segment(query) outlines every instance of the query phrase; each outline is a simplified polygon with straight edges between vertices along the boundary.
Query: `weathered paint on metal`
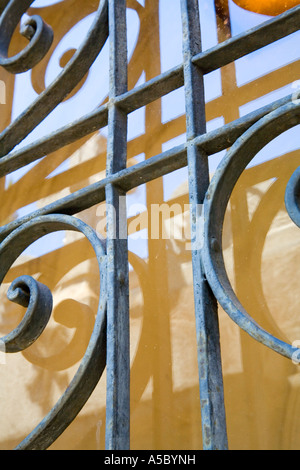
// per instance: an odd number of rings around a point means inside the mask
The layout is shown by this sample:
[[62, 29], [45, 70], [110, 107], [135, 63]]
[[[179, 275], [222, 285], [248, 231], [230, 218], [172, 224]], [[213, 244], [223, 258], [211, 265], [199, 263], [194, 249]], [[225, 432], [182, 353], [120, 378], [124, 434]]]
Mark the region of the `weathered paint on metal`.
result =
[[[0, 228], [0, 284], [13, 263], [28, 245], [48, 233], [59, 230], [74, 230], [83, 233], [93, 247], [99, 264], [100, 285], [99, 304], [94, 330], [88, 348], [76, 375], [64, 395], [36, 429], [19, 445], [17, 449], [46, 449], [54, 442], [78, 414], [97, 384], [106, 365], [108, 374], [106, 440], [106, 449], [129, 449], [130, 439], [129, 385], [130, 381], [129, 352], [128, 253], [126, 235], [126, 209], [116, 211], [119, 215], [116, 220], [109, 211], [107, 248], [90, 226], [71, 216], [104, 201], [117, 210], [129, 190], [185, 166], [189, 168], [192, 234], [196, 236], [200, 216], [198, 206], [204, 202], [204, 246], [193, 248], [193, 267], [203, 438], [203, 449], [226, 449], [227, 443], [218, 325], [217, 300], [237, 324], [254, 338], [280, 354], [291, 358], [296, 349], [275, 338], [256, 324], [239, 303], [227, 278], [222, 255], [221, 233], [226, 206], [236, 180], [256, 153], [273, 138], [300, 122], [300, 102], [290, 95], [211, 132], [206, 130], [203, 76], [300, 29], [300, 6], [205, 51], [201, 51], [201, 33], [197, 0], [181, 0], [184, 62], [128, 92], [127, 85], [126, 0], [101, 0], [91, 28], [78, 51], [56, 79], [27, 110], [0, 134], [0, 176], [4, 176], [107, 125], [109, 129], [106, 178], [99, 181]], [[185, 90], [186, 102], [187, 142], [130, 168], [126, 168], [127, 124], [128, 114], [183, 86]], [[20, 150], [13, 150], [74, 88], [86, 73], [106, 42], [110, 34], [110, 94], [108, 103], [68, 125]], [[14, 73], [30, 69], [41, 60], [49, 49], [53, 38], [52, 30], [39, 16], [30, 19], [23, 33], [30, 41], [28, 47], [15, 57], [8, 58], [7, 53], [12, 34], [21, 17], [33, 2], [29, 0], [1, 0], [0, 5], [0, 65]], [[52, 309], [52, 297], [49, 289], [26, 275], [12, 283], [8, 297], [28, 309], [19, 327], [2, 339], [10, 353], [22, 350], [35, 341], [46, 326]], [[285, 203], [292, 220], [300, 227], [299, 206], [300, 172], [298, 168], [287, 186]], [[208, 172], [207, 156], [232, 146], [210, 183]]]
[[[259, 326], [245, 310], [237, 298], [227, 276], [222, 251], [222, 230], [226, 209], [229, 199], [237, 180], [249, 163], [262, 148], [282, 133], [300, 123], [300, 103], [291, 101], [265, 116], [244, 133], [231, 148], [219, 166], [211, 182], [205, 199], [204, 212], [205, 235], [204, 240], [203, 263], [206, 275], [215, 296], [223, 308], [232, 319], [236, 323], [252, 337], [283, 356], [291, 358], [295, 352], [294, 347], [276, 338]], [[291, 203], [288, 197], [286, 200], [288, 207]], [[298, 183], [298, 175], [296, 174], [296, 187]], [[291, 189], [296, 188], [294, 182]], [[214, 248], [219, 245], [219, 250]]]
[[[84, 41], [72, 58], [57, 77], [45, 91], [41, 93], [31, 105], [0, 134], [0, 156], [2, 157], [6, 155], [45, 119], [63, 100], [76, 86], [85, 75], [102, 49], [108, 37], [108, 0], [101, 0], [99, 6], [98, 10], [92, 25]], [[19, 22], [23, 13], [23, 0], [14, 0], [8, 4], [8, 8], [3, 13], [6, 19], [6, 23], [10, 23], [11, 17], [15, 12], [15, 9], [10, 9], [10, 5], [17, 5], [18, 16], [13, 20]], [[26, 1], [27, 4], [32, 2]]]
[[186, 98], [187, 141], [187, 157], [189, 173], [189, 193], [191, 209], [191, 233], [193, 274], [196, 324], [196, 333], [198, 349], [199, 380], [200, 392], [203, 446], [204, 450], [226, 450], [228, 447], [221, 361], [217, 303], [204, 276], [202, 262], [202, 247], [197, 243], [200, 217], [199, 209], [203, 204], [205, 195], [209, 185], [208, 155], [199, 147], [194, 142], [195, 137], [206, 134], [206, 123], [204, 89], [204, 76], [201, 70], [191, 60], [197, 53], [201, 53], [201, 36], [198, 0], [181, 0], [183, 35], [184, 74]]
[[6, 0], [2, 2], [0, 9], [1, 13], [0, 24], [0, 65], [12, 73], [22, 73], [28, 71], [40, 62], [48, 52], [53, 42], [53, 32], [51, 27], [44, 22], [42, 18], [36, 15], [29, 18], [22, 28], [21, 33], [30, 40], [29, 46], [13, 57], [8, 57], [8, 50], [11, 39], [21, 17], [27, 10], [33, 2], [33, 0], [24, 0], [20, 2], [16, 0]]
[[[47, 416], [17, 448], [19, 450], [40, 450], [47, 449], [61, 434], [75, 418], [86, 402], [100, 379], [106, 364], [106, 321], [107, 287], [106, 249], [105, 244], [98, 236], [94, 230], [77, 218], [59, 214], [45, 216], [40, 216], [23, 225], [10, 234], [0, 245], [0, 278], [1, 282], [16, 259], [31, 243], [47, 234], [62, 230], [69, 230], [82, 233], [92, 245], [99, 265], [99, 304], [93, 332], [85, 355], [74, 378], [66, 391]], [[12, 286], [13, 291], [19, 286], [26, 291], [29, 297], [25, 300], [23, 294], [20, 301], [23, 305], [29, 303], [28, 310], [21, 325], [12, 334], [1, 339], [7, 347], [7, 353], [22, 350], [30, 345], [33, 339], [40, 334], [40, 329], [45, 327], [51, 313], [52, 303], [48, 290], [45, 286], [37, 285], [35, 280], [27, 276], [17, 280]], [[42, 315], [41, 319], [37, 320], [37, 315]]]
[[[125, 191], [115, 184], [108, 184], [105, 188], [105, 192], [107, 207], [107, 272], [108, 294], [107, 327], [107, 393], [106, 416], [106, 450], [125, 450], [130, 448], [130, 375], [129, 312], [129, 281], [128, 258], [126, 202], [124, 202]], [[109, 0], [110, 61], [110, 99], [108, 121], [107, 175], [110, 176], [126, 168], [127, 160], [127, 114], [119, 108], [115, 101], [118, 96], [127, 92], [127, 38], [126, 15], [126, 0]]]
[[51, 316], [53, 303], [51, 291], [44, 285], [36, 281], [31, 276], [21, 276], [12, 283], [8, 291], [7, 296], [9, 300], [27, 308], [26, 314], [18, 327], [1, 340], [5, 347], [5, 351], [11, 353], [23, 351], [32, 345], [40, 336], [46, 327]]

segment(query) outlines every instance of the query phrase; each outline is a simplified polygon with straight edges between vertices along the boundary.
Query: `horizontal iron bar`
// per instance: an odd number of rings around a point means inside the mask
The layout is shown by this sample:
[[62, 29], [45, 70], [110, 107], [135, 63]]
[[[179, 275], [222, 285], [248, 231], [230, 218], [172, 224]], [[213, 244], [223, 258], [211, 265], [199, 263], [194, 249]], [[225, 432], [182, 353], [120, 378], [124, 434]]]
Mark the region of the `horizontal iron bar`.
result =
[[[186, 166], [187, 164], [187, 149], [186, 144], [182, 144], [136, 165], [118, 172], [105, 178], [102, 180], [77, 191], [42, 208], [18, 219], [0, 228], [0, 241], [2, 240], [18, 227], [24, 223], [38, 216], [58, 213], [70, 215], [76, 214], [95, 205], [105, 201], [105, 187], [110, 184], [117, 185], [125, 191], [127, 191]], [[242, 134], [260, 119], [274, 110], [288, 103], [294, 98], [292, 94], [243, 117], [218, 129], [197, 137], [189, 143], [194, 143], [205, 151], [208, 155], [212, 155], [231, 146]]]
[[209, 73], [230, 63], [246, 55], [266, 46], [291, 34], [299, 30], [300, 24], [300, 5], [278, 16], [261, 24], [256, 27], [227, 40], [210, 49], [199, 54], [193, 58], [193, 62], [200, 67], [203, 73]]
[[250, 127], [263, 117], [282, 106], [286, 105], [293, 100], [294, 95], [292, 94], [284, 97], [247, 114], [244, 116], [234, 121], [207, 133], [207, 134], [196, 137], [195, 140], [196, 145], [201, 146], [208, 155], [212, 155], [228, 148], [232, 146], [237, 139]]
[[183, 66], [180, 65], [162, 74], [120, 96], [116, 100], [116, 104], [128, 113], [130, 113], [154, 101], [183, 86], [184, 82]]
[[[0, 158], [0, 178], [27, 165], [65, 146], [75, 142], [80, 139], [108, 125], [108, 104], [105, 104], [78, 120], [25, 147], [24, 148]], [[126, 112], [130, 113], [148, 104], [166, 94], [183, 85], [183, 66], [178, 66], [139, 86], [115, 99], [115, 103]]]
[[107, 125], [108, 119], [108, 105], [104, 105], [82, 118], [56, 131], [34, 143], [27, 146], [15, 152], [11, 153], [0, 159], [0, 178], [27, 165], [59, 149], [76, 141], [85, 136], [94, 132]]
[[109, 176], [100, 181], [86, 187], [71, 194], [40, 209], [22, 217], [0, 228], [0, 242], [14, 230], [26, 222], [31, 220], [36, 217], [49, 214], [59, 214], [74, 215], [97, 204], [105, 201], [105, 190], [107, 185], [116, 185], [127, 191], [177, 169], [184, 167], [186, 164], [186, 148], [184, 144], [171, 150], [158, 155], [136, 165]]
[[[241, 57], [288, 35], [299, 29], [300, 13], [300, 5], [279, 16], [222, 43], [195, 56], [192, 61], [199, 66], [205, 74], [213, 71]], [[88, 135], [106, 126], [108, 122], [108, 105], [105, 104], [80, 119], [33, 143], [18, 151], [11, 153], [0, 159], [0, 177], [4, 176]], [[115, 101], [118, 106], [126, 112], [130, 113], [175, 90], [184, 85], [183, 68], [182, 64], [119, 96]]]

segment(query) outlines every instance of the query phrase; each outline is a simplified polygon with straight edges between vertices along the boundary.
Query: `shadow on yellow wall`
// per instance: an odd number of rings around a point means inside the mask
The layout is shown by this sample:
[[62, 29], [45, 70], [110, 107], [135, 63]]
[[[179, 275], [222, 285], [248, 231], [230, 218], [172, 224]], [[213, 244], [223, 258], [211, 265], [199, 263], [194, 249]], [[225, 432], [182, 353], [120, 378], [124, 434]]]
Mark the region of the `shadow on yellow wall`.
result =
[[[186, 247], [186, 240], [169, 237], [156, 239], [146, 236], [142, 244], [144, 256], [130, 251], [131, 357], [131, 449], [201, 449], [201, 425], [192, 278], [191, 253]], [[5, 334], [19, 324], [23, 309], [9, 303], [4, 296], [9, 284], [19, 275], [30, 274], [50, 288], [54, 298], [54, 309], [51, 321], [41, 338], [24, 353], [6, 357], [6, 364], [0, 365], [1, 399], [0, 449], [11, 449], [22, 440], [52, 407], [68, 385], [86, 349], [92, 329], [99, 296], [98, 267], [89, 243], [77, 236], [64, 232], [63, 245], [55, 247], [48, 253], [35, 256], [30, 252], [20, 258], [9, 272], [1, 289], [1, 333]], [[253, 318], [271, 332], [291, 342], [300, 339], [300, 325], [297, 315], [298, 298], [299, 234], [284, 209], [284, 191], [291, 174], [300, 165], [300, 152], [283, 152], [282, 155], [247, 169], [236, 186], [228, 208], [224, 230], [224, 253], [227, 269], [239, 298]], [[221, 340], [229, 439], [231, 449], [297, 449], [300, 445], [295, 429], [300, 412], [298, 405], [299, 369], [295, 365], [258, 344], [235, 326], [220, 308]], [[16, 218], [19, 209], [37, 201], [38, 208], [105, 175], [106, 143], [104, 135], [95, 134], [45, 157], [16, 182], [1, 180], [1, 224]], [[234, 63], [221, 70], [222, 95], [207, 103], [207, 121], [222, 117], [227, 123], [239, 117], [239, 107], [296, 80], [299, 75], [299, 62], [294, 62], [237, 88]], [[129, 67], [129, 88], [133, 88], [144, 71], [146, 81], [161, 73], [159, 33], [159, 0], [145, 0], [145, 8], [133, 0], [129, 0], [127, 5], [138, 13], [140, 22], [139, 37]], [[105, 427], [105, 376], [78, 417], [51, 448], [56, 449], [104, 449]], [[162, 101], [158, 100], [145, 108], [145, 133], [128, 142], [128, 163], [133, 164], [141, 153], [147, 159], [162, 152], [163, 144], [185, 133], [185, 116], [181, 115], [166, 123], [162, 119]], [[44, 78], [48, 62], [59, 41], [74, 24], [97, 7], [97, 1], [84, 2], [84, 10], [79, 0], [68, 1], [42, 9], [42, 15], [56, 30], [56, 42], [46, 59], [32, 72], [32, 82], [37, 94], [45, 88]], [[143, 187], [146, 205], [145, 219], [148, 235], [153, 228], [149, 215], [152, 205], [166, 203], [164, 195], [165, 182], [161, 177]], [[0, 115], [2, 129], [9, 123], [14, 87], [14, 80], [1, 70], [0, 76], [8, 85], [7, 112]], [[189, 204], [187, 184], [184, 180], [174, 189], [168, 206]], [[77, 215], [97, 230], [99, 208], [95, 207]], [[229, 25], [218, 16], [219, 42], [227, 38]], [[50, 175], [62, 162], [68, 163], [60, 174]], [[134, 216], [129, 219], [130, 228], [134, 226]], [[12, 48], [21, 46], [16, 38]], [[183, 218], [173, 222], [182, 225]]]

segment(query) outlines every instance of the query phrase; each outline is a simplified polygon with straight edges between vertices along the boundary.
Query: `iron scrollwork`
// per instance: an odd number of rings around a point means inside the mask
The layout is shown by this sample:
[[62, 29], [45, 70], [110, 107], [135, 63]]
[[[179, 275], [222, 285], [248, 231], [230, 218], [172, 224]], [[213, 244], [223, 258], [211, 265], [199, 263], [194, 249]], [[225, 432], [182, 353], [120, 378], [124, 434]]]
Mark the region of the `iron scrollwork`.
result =
[[[235, 38], [231, 38], [206, 51], [201, 51], [198, 0], [181, 0], [185, 43], [184, 63], [150, 80], [134, 89], [139, 73], [130, 92], [125, 82], [126, 50], [126, 0], [100, 0], [92, 25], [84, 41], [51, 84], [40, 92], [35, 101], [0, 134], [0, 165], [5, 165], [1, 175], [9, 173], [104, 126], [109, 124], [110, 170], [104, 179], [22, 218], [13, 221], [0, 229], [0, 284], [4, 279], [13, 263], [31, 243], [48, 234], [62, 230], [80, 232], [87, 238], [94, 250], [99, 265], [100, 281], [100, 296], [94, 330], [80, 366], [70, 385], [50, 412], [17, 449], [46, 449], [57, 439], [78, 414], [99, 381], [106, 364], [106, 335], [113, 323], [122, 341], [115, 342], [111, 331], [112, 345], [108, 341], [113, 366], [117, 365], [111, 373], [112, 383], [128, 372], [119, 360], [124, 352], [128, 353], [127, 337], [123, 338], [122, 323], [110, 322], [113, 317], [108, 314], [108, 329], [106, 323], [106, 311], [116, 313], [122, 302], [114, 308], [119, 292], [126, 300], [128, 276], [121, 269], [116, 280], [115, 271], [121, 264], [123, 246], [118, 243], [108, 244], [108, 256], [105, 246], [91, 227], [72, 216], [110, 198], [115, 203], [119, 195], [161, 176], [188, 165], [192, 190], [190, 196], [195, 206], [202, 203], [206, 193], [204, 206], [205, 228], [203, 251], [193, 250], [194, 270], [194, 287], [197, 295], [199, 352], [199, 367], [204, 393], [202, 400], [202, 420], [206, 429], [206, 448], [227, 447], [221, 383], [221, 362], [217, 354], [217, 300], [233, 321], [258, 341], [284, 356], [291, 358], [297, 349], [276, 338], [260, 327], [242, 306], [234, 292], [227, 275], [222, 250], [222, 230], [226, 208], [236, 182], [254, 156], [269, 142], [280, 134], [300, 123], [300, 104], [286, 97], [284, 106], [277, 102], [213, 132], [205, 132], [204, 75], [220, 68], [299, 29], [300, 7]], [[188, 143], [150, 158], [130, 168], [126, 167], [127, 115], [177, 89], [186, 87]], [[108, 39], [109, 29], [112, 36], [111, 47], [111, 87], [108, 105], [104, 104], [92, 113], [35, 143], [20, 154], [12, 152], [83, 80]], [[18, 55], [8, 58], [8, 50], [15, 30], [23, 15], [32, 4], [32, 0], [0, 0], [0, 65], [13, 74], [31, 70], [48, 54], [54, 39], [52, 28], [36, 15], [28, 20], [21, 32], [30, 42]], [[21, 324], [1, 340], [8, 353], [23, 351], [36, 341], [46, 327], [52, 311], [52, 295], [48, 288], [29, 276], [21, 276], [12, 283], [8, 293], [9, 299], [25, 307], [27, 311]], [[129, 387], [119, 380], [117, 389], [112, 387], [110, 404], [112, 409], [107, 429], [111, 431], [120, 417], [122, 421], [107, 444], [112, 448], [118, 448], [119, 442], [129, 442], [128, 422], [129, 412], [120, 406], [120, 398], [129, 403]], [[286, 191], [286, 207], [293, 221], [300, 227], [299, 206], [300, 169], [291, 178]], [[223, 150], [232, 145], [210, 183], [206, 158], [219, 150]], [[148, 275], [142, 263], [133, 256], [133, 264], [141, 267], [144, 282]], [[127, 305], [123, 301], [123, 317], [127, 320]], [[141, 5], [133, 0], [128, 4], [141, 10]], [[108, 283], [115, 288], [113, 292], [107, 287]], [[123, 258], [122, 267], [129, 263]]]
[[0, 7], [1, 18], [0, 21], [0, 65], [12, 73], [21, 73], [31, 69], [41, 61], [50, 49], [53, 39], [53, 32], [51, 27], [42, 20], [41, 16], [35, 15], [28, 19], [21, 29], [21, 34], [29, 39], [29, 43], [23, 51], [13, 57], [8, 58], [8, 49], [13, 34], [22, 16], [27, 10], [33, 2], [33, 0], [27, 0], [20, 2], [17, 0], [12, 1], [6, 0], [1, 2]]
[[290, 217], [296, 225], [300, 228], [300, 203], [299, 205], [300, 199], [300, 166], [294, 172], [291, 177], [289, 181], [286, 189], [285, 198], [285, 202], [286, 208]]
[[[11, 266], [27, 247], [37, 240], [50, 233], [62, 230], [69, 230], [82, 233], [92, 245], [99, 265], [100, 283], [99, 304], [93, 332], [88, 347], [77, 372], [68, 388], [57, 403], [43, 420], [23, 442], [17, 446], [16, 450], [39, 450], [48, 448], [61, 434], [75, 418], [86, 402], [100, 379], [106, 364], [106, 305], [107, 301], [106, 282], [106, 248], [93, 229], [78, 219], [69, 215], [54, 214], [34, 218], [10, 233], [0, 244], [0, 283], [2, 283]], [[74, 54], [57, 78], [36, 99], [23, 113], [4, 130], [0, 136], [1, 157], [5, 156], [48, 116], [78, 84], [86, 74], [106, 42], [108, 35], [108, 0], [101, 0], [91, 28], [80, 48]], [[31, 69], [41, 61], [50, 49], [53, 39], [53, 29], [44, 22], [42, 18], [36, 15], [28, 19], [20, 32], [30, 41], [26, 48], [14, 57], [8, 57], [8, 49], [14, 32], [23, 15], [34, 0], [1, 0], [0, 5], [0, 65], [13, 74], [21, 73]], [[26, 314], [18, 327], [0, 340], [5, 353], [13, 353], [25, 350], [37, 340], [46, 327], [51, 315], [53, 303], [50, 289], [30, 276], [21, 276], [11, 284], [7, 295], [10, 300], [26, 308]]]
[[[213, 177], [206, 195], [204, 207], [204, 227], [205, 233], [204, 237], [203, 264], [206, 277], [215, 296], [225, 311], [237, 325], [255, 339], [283, 356], [292, 359], [297, 350], [296, 348], [270, 334], [257, 324], [240, 303], [234, 292], [227, 275], [222, 250], [222, 232], [226, 208], [235, 185], [244, 170], [251, 161], [264, 146], [284, 132], [300, 123], [300, 106], [298, 101], [292, 101], [270, 113], [260, 120], [240, 137], [227, 153]], [[297, 203], [299, 196], [299, 168], [291, 178], [287, 188], [285, 200], [288, 212], [294, 222], [299, 226], [299, 207]]]
[[21, 276], [12, 283], [7, 294], [8, 299], [13, 302], [27, 308], [26, 314], [18, 327], [8, 335], [2, 338], [1, 342], [6, 353], [13, 353], [23, 351], [29, 347], [39, 338], [47, 325], [52, 311], [53, 301], [51, 292], [48, 287], [37, 281], [30, 276]]
[[[106, 364], [106, 251], [104, 242], [100, 240], [95, 231], [77, 218], [64, 215], [50, 215], [36, 218], [11, 233], [2, 243], [0, 249], [1, 283], [13, 263], [30, 244], [42, 237], [53, 232], [63, 230], [70, 230], [82, 233], [88, 240], [92, 246], [98, 261], [100, 277], [100, 298], [93, 332], [88, 347], [77, 372], [73, 380], [59, 401], [36, 429], [18, 446], [16, 450], [42, 450], [49, 447], [53, 443], [75, 418], [86, 402], [100, 379]], [[28, 308], [23, 320], [13, 332], [1, 339], [7, 353], [14, 353], [28, 348], [39, 336], [46, 326], [50, 316], [52, 307], [52, 301], [51, 294], [47, 287], [37, 282], [28, 275], [14, 280], [8, 292], [9, 299], [14, 301]]]
[[[58, 76], [14, 122], [4, 130], [0, 136], [0, 156], [2, 157], [8, 154], [17, 145], [47, 117], [79, 83], [84, 77], [95, 60], [105, 43], [108, 37], [108, 4], [107, 0], [101, 0], [96, 16], [85, 40]], [[26, 49], [21, 54], [21, 56], [10, 59], [5, 58], [10, 39], [14, 28], [12, 26], [7, 32], [2, 23], [15, 25], [16, 21], [20, 20], [21, 16], [24, 11], [23, 2], [16, 0], [9, 3], [7, 8], [3, 12], [0, 21], [0, 28], [2, 28], [1, 41], [5, 46], [1, 54], [5, 57], [0, 65], [8, 66], [10, 71], [16, 73], [19, 69], [20, 58], [25, 61], [22, 55], [27, 54]], [[29, 27], [36, 29], [31, 25], [35, 24], [37, 28], [35, 33], [29, 35], [30, 41], [28, 48], [28, 55], [33, 56], [29, 64], [23, 65], [21, 70], [32, 67], [37, 61], [41, 60], [50, 44], [50, 37], [49, 28], [37, 17], [29, 19]], [[27, 1], [25, 5], [29, 6], [32, 2]]]

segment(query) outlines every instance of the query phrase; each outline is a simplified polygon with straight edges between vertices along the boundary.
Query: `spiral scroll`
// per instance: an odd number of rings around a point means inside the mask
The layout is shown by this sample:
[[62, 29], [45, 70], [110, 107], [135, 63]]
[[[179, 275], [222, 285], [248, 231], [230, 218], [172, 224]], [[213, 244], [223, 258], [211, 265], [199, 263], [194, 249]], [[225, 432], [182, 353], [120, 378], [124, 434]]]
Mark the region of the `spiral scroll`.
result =
[[[101, 0], [93, 23], [83, 43], [59, 75], [43, 93], [9, 126], [0, 135], [0, 158], [4, 156], [10, 152], [51, 113], [78, 84], [83, 79], [103, 47], [108, 37], [108, 0]], [[35, 16], [30, 19], [23, 34], [30, 38], [30, 43], [19, 55], [7, 59], [7, 51], [14, 30], [20, 20], [22, 15], [31, 4], [33, 0], [12, 0], [4, 2], [0, 3], [0, 10], [2, 14], [0, 18], [0, 65], [14, 73], [30, 69], [42, 59], [52, 43], [51, 28], [46, 25], [40, 17]], [[8, 7], [3, 8], [4, 4]]]
[[[220, 165], [213, 178], [206, 196], [204, 207], [204, 214], [205, 224], [204, 231], [203, 264], [206, 277], [215, 296], [224, 310], [241, 328], [258, 341], [282, 355], [292, 359], [297, 350], [292, 346], [274, 337], [257, 324], [240, 303], [233, 290], [227, 275], [222, 250], [222, 232], [226, 208], [231, 194], [238, 179], [248, 164], [263, 147], [282, 133], [300, 123], [300, 107], [299, 102], [292, 102], [277, 109], [259, 121], [242, 136], [238, 139]], [[300, 170], [298, 169], [291, 179], [286, 192], [286, 204], [289, 214], [296, 224], [300, 227], [300, 213], [298, 204], [300, 183]]]
[[13, 353], [22, 351], [26, 349], [37, 340], [44, 330], [49, 320], [52, 310], [52, 295], [49, 289], [29, 276], [22, 276], [14, 281], [10, 287], [7, 295], [9, 300], [27, 308], [27, 312], [19, 326], [12, 332], [0, 340], [3, 345], [7, 353]]
[[[1, 283], [14, 262], [29, 245], [40, 238], [50, 233], [62, 230], [70, 230], [82, 233], [92, 245], [99, 265], [100, 279], [100, 297], [94, 329], [86, 352], [79, 368], [69, 387], [51, 411], [29, 436], [18, 446], [16, 450], [42, 450], [48, 448], [61, 434], [75, 418], [86, 402], [99, 381], [105, 367], [106, 359], [106, 256], [104, 243], [100, 240], [94, 230], [81, 221], [73, 217], [64, 215], [50, 215], [36, 218], [11, 233], [0, 245], [0, 279]], [[29, 276], [23, 276], [13, 282], [8, 292], [8, 298], [28, 308], [24, 319], [14, 331], [2, 339], [7, 353], [11, 353], [26, 349], [39, 337], [48, 322], [52, 308], [52, 296], [47, 287], [37, 282]]]
[[13, 34], [22, 16], [34, 1], [32, 0], [11, 0], [7, 0], [0, 5], [1, 16], [0, 23], [0, 65], [12, 73], [21, 73], [31, 69], [40, 62], [50, 49], [53, 39], [53, 32], [50, 26], [45, 23], [42, 18], [36, 15], [29, 19], [21, 30], [21, 33], [30, 41], [27, 47], [21, 52], [14, 57], [8, 58], [8, 49]]

